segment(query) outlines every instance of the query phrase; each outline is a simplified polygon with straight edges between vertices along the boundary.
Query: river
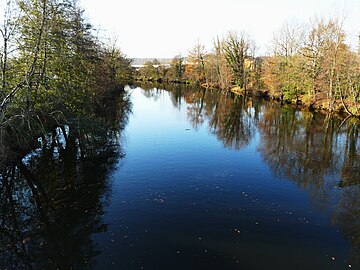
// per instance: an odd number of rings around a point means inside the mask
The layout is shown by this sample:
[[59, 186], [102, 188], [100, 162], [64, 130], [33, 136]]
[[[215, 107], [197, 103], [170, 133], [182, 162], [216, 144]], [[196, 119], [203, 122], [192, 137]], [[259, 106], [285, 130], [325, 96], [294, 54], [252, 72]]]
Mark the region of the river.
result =
[[[284, 106], [261, 99], [244, 97], [212, 90], [197, 89], [187, 86], [144, 86], [127, 88], [132, 106], [121, 129], [110, 141], [116, 140], [117, 147], [105, 148], [103, 143], [80, 160], [77, 150], [61, 154], [61, 150], [53, 151], [50, 158], [41, 153], [25, 162], [34, 174], [31, 178], [41, 177], [48, 208], [52, 215], [43, 212], [31, 190], [18, 183], [11, 196], [23, 210], [20, 224], [7, 229], [22, 231], [21, 241], [1, 236], [3, 257], [0, 261], [0, 269], [58, 269], [360, 269], [360, 149], [359, 128], [352, 120], [344, 122], [340, 119]], [[2, 224], [11, 224], [12, 215], [3, 210]], [[23, 251], [18, 259], [11, 244]], [[2, 208], [9, 209], [4, 202]]]

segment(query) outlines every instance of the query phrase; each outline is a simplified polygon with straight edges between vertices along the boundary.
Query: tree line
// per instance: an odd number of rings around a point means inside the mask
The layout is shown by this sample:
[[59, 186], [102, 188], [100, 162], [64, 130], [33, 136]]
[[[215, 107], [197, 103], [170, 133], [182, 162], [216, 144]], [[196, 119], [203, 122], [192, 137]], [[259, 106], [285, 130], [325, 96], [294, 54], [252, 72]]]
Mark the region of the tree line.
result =
[[95, 29], [84, 17], [83, 11], [76, 0], [8, 0], [5, 4], [3, 22], [0, 28], [0, 128], [2, 145], [14, 143], [23, 144], [29, 139], [44, 133], [58, 126], [73, 124], [79, 125], [80, 120], [85, 119], [93, 121], [96, 116], [104, 107], [104, 100], [118, 90], [123, 90], [123, 86], [132, 79], [132, 72], [131, 63], [114, 44], [104, 44], [96, 35]]
[[191, 49], [186, 57], [176, 56], [168, 67], [160, 66], [156, 61], [146, 63], [144, 68], [140, 69], [137, 76], [142, 80], [146, 79], [173, 82], [185, 82], [198, 84], [208, 88], [231, 89], [236, 92], [266, 95], [278, 100], [302, 105], [312, 108], [330, 111], [343, 111], [351, 115], [360, 116], [360, 53], [355, 51], [345, 42], [347, 37], [342, 22], [336, 18], [331, 19], [317, 19], [308, 24], [300, 25], [285, 24], [274, 35], [269, 47], [271, 52], [266, 56], [257, 56], [256, 51], [256, 44], [246, 32], [236, 33], [230, 33], [224, 38], [215, 38], [211, 50], [207, 51], [204, 45], [199, 42]]

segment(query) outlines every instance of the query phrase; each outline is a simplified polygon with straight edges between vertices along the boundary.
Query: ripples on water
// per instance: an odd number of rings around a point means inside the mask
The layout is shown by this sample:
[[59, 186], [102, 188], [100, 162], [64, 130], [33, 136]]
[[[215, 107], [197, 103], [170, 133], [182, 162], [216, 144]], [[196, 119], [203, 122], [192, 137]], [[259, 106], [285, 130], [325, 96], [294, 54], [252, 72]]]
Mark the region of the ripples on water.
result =
[[324, 269], [343, 269], [360, 267], [359, 249], [360, 241], [360, 149], [359, 130], [353, 119], [344, 123], [339, 119], [304, 111], [300, 112], [288, 106], [213, 91], [180, 86], [166, 90], [145, 86], [128, 90], [133, 105], [131, 114], [113, 114], [111, 129], [101, 133], [68, 131], [68, 141], [64, 141], [61, 129], [39, 149], [16, 166], [5, 167], [0, 177], [0, 269]]

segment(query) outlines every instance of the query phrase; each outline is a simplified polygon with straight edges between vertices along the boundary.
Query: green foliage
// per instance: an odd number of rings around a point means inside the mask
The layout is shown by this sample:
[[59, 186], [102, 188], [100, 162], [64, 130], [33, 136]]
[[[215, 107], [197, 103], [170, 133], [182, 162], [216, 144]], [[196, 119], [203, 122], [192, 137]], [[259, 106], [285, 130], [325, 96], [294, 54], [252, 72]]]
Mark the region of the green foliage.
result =
[[235, 84], [242, 88], [246, 88], [248, 76], [248, 70], [247, 72], [248, 67], [246, 65], [246, 61], [249, 57], [250, 51], [250, 43], [244, 32], [240, 37], [238, 35], [230, 33], [227, 38], [224, 42], [223, 48], [225, 57], [232, 73]]
[[152, 60], [154, 61], [147, 61], [144, 65], [139, 71], [140, 72], [140, 76], [150, 79], [156, 79], [160, 77], [161, 76], [161, 72], [160, 63], [157, 59]]
[[173, 59], [171, 63], [170, 72], [171, 75], [173, 80], [182, 80], [185, 70], [184, 60], [186, 59], [180, 55], [179, 55], [174, 58]]
[[106, 47], [94, 36], [92, 27], [84, 18], [82, 9], [77, 5], [76, 1], [68, 0], [38, 0], [32, 1], [22, 0], [17, 2], [17, 6], [12, 8], [20, 14], [15, 20], [16, 30], [12, 41], [15, 53], [9, 58], [7, 68], [1, 70], [6, 72], [6, 76], [2, 76], [1, 81], [7, 87], [2, 89], [0, 99], [0, 127], [11, 121], [16, 116], [26, 117], [40, 116], [44, 118], [55, 115], [62, 115], [63, 120], [72, 121], [81, 117], [92, 117], [99, 103], [102, 99], [132, 80], [133, 72], [130, 61], [114, 46]]

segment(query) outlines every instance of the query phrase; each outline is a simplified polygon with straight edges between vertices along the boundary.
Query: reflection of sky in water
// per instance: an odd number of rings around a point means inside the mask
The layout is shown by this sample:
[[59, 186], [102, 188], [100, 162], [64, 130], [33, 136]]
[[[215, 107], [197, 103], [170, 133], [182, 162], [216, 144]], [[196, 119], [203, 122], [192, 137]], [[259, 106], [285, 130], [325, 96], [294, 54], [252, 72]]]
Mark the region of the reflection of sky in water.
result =
[[[111, 175], [113, 182], [111, 204], [106, 210], [105, 222], [109, 224], [108, 231], [95, 237], [103, 251], [96, 261], [97, 269], [184, 269], [342, 269], [353, 263], [349, 257], [349, 247], [338, 227], [332, 224], [332, 216], [341, 192], [336, 188], [338, 175], [325, 175], [327, 186], [320, 190], [311, 186], [304, 187], [286, 177], [276, 176], [265, 163], [259, 145], [264, 145], [263, 138], [256, 128], [248, 144], [236, 151], [224, 147], [222, 142], [208, 130], [208, 117], [196, 131], [188, 120], [188, 105], [183, 98], [180, 106], [175, 107], [171, 92], [132, 90], [133, 112], [125, 131], [125, 159], [120, 161], [118, 170]], [[254, 116], [254, 108], [249, 108], [250, 115]], [[329, 192], [324, 199], [318, 194]], [[297, 114], [295, 118], [300, 119], [302, 114]]]

